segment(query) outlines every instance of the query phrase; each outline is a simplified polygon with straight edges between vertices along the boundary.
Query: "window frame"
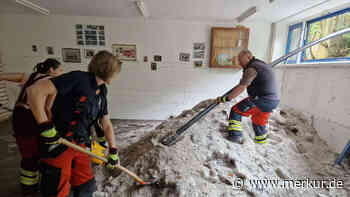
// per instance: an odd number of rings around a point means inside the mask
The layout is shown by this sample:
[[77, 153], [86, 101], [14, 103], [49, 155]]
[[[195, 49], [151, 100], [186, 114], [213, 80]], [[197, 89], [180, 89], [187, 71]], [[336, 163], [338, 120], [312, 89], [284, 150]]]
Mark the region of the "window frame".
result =
[[[341, 10], [333, 12], [332, 12], [326, 15], [314, 18], [310, 20], [306, 21], [305, 34], [303, 41], [303, 45], [304, 47], [307, 43], [308, 38], [309, 36], [309, 32], [311, 24], [312, 24], [319, 21], [336, 16], [346, 13], [350, 12], [350, 8], [346, 8]], [[304, 60], [306, 54], [306, 50], [303, 50], [301, 57], [300, 63], [304, 63], [331, 62], [348, 62], [350, 61], [350, 57], [331, 58], [318, 59], [314, 60]]]
[[[303, 22], [301, 22], [289, 26], [288, 32], [287, 43], [285, 51], [286, 56], [290, 51], [292, 36], [293, 35], [292, 32], [294, 30], [300, 28], [301, 30], [300, 36], [298, 42], [298, 48], [302, 39], [301, 39], [303, 36]], [[288, 60], [288, 58], [285, 62], [285, 64], [295, 64], [297, 63], [299, 58], [298, 59], [299, 54], [296, 54], [296, 60]]]

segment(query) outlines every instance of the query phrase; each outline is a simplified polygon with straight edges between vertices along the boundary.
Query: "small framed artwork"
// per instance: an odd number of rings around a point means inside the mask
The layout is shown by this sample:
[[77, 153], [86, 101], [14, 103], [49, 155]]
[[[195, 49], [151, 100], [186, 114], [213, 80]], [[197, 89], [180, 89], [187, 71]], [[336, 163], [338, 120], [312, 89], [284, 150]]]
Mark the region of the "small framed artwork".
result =
[[152, 62], [151, 65], [151, 70], [153, 70], [153, 71], [157, 70], [157, 63], [156, 62]]
[[155, 55], [154, 57], [154, 61], [159, 62], [163, 61], [162, 60], [162, 56], [158, 55]]
[[194, 66], [197, 67], [202, 67], [203, 63], [203, 61], [194, 61]]
[[136, 45], [134, 44], [113, 44], [112, 47], [113, 53], [120, 59], [118, 60], [131, 61], [135, 61], [137, 60], [136, 49]]
[[205, 50], [205, 43], [194, 43], [193, 52], [193, 58], [199, 59], [203, 59], [204, 58]]
[[37, 45], [32, 45], [32, 50], [33, 52], [37, 52], [38, 50], [37, 49]]
[[190, 60], [190, 54], [188, 53], [180, 53], [179, 56], [179, 60], [185, 62], [189, 62]]
[[144, 62], [148, 62], [148, 56], [144, 56]]
[[49, 46], [47, 47], [46, 48], [47, 54], [50, 55], [54, 55], [54, 51], [53, 47]]
[[81, 54], [80, 49], [72, 48], [62, 48], [62, 57], [64, 62], [79, 63], [81, 63]]
[[95, 54], [95, 50], [93, 49], [85, 49], [85, 58], [89, 59], [92, 58]]

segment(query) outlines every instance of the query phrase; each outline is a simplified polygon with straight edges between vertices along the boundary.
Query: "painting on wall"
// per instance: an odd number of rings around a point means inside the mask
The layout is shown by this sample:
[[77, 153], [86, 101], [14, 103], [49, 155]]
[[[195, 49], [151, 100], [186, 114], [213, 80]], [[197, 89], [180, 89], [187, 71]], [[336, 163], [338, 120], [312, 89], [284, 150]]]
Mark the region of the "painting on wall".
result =
[[203, 63], [203, 61], [199, 60], [198, 61], [194, 61], [194, 66], [197, 67], [202, 67]]
[[233, 68], [240, 68], [240, 67], [237, 61], [237, 57], [240, 51], [248, 48], [249, 33], [249, 29], [242, 26], [238, 26], [234, 28], [212, 27], [211, 37], [212, 35], [211, 44], [210, 67]]
[[157, 63], [156, 62], [152, 62], [151, 65], [151, 70], [153, 70], [153, 71], [157, 70]]
[[100, 25], [90, 25], [76, 24], [75, 26], [77, 42], [77, 45], [81, 45], [100, 46], [105, 46], [105, 31], [104, 26]]
[[85, 58], [90, 59], [88, 58], [92, 58], [95, 54], [95, 50], [93, 49], [85, 49]]
[[180, 53], [179, 56], [179, 60], [185, 62], [189, 62], [190, 60], [190, 53]]
[[38, 45], [32, 45], [32, 50], [33, 52], [37, 52], [38, 51], [37, 46]]
[[112, 46], [113, 54], [117, 56], [121, 61], [135, 61], [137, 60], [136, 49], [136, 45], [134, 44], [113, 44]]
[[80, 49], [72, 48], [62, 48], [62, 57], [64, 62], [79, 63], [81, 63], [81, 54]]
[[46, 48], [47, 54], [50, 55], [54, 55], [54, 51], [53, 47], [49, 46], [47, 47]]
[[144, 56], [144, 62], [148, 62], [148, 56]]
[[155, 55], [154, 57], [154, 61], [159, 62], [163, 61], [162, 60], [162, 56], [158, 55]]
[[194, 43], [193, 50], [193, 58], [198, 59], [204, 59], [205, 51], [205, 43]]

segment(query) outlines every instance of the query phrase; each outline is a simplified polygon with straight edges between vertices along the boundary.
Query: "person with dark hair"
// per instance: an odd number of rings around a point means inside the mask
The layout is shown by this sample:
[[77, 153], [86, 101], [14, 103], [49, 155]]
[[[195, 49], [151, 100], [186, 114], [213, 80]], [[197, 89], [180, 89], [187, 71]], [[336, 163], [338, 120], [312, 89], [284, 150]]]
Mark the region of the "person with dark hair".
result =
[[[42, 159], [40, 165], [41, 174], [40, 191], [43, 196], [49, 196], [68, 197], [71, 187], [74, 197], [92, 197], [96, 187], [89, 156], [59, 143], [59, 138], [62, 137], [84, 148], [90, 143], [91, 127], [99, 117], [108, 145], [109, 150], [107, 167], [114, 168], [119, 160], [115, 143], [113, 127], [108, 115], [108, 108], [107, 103], [99, 115], [99, 98], [102, 97], [106, 100], [107, 88], [105, 84], [109, 84], [121, 70], [121, 62], [114, 55], [107, 51], [100, 51], [91, 60], [88, 67], [88, 72], [79, 71], [75, 71], [47, 80], [42, 80], [27, 89], [29, 105], [40, 128], [40, 141], [39, 141]], [[57, 94], [52, 109], [53, 117], [52, 122], [45, 112], [45, 97]]]
[[[20, 181], [22, 192], [24, 196], [33, 194], [37, 192], [39, 188], [38, 186], [39, 182], [39, 161], [40, 157], [38, 140], [39, 134], [39, 129], [27, 101], [26, 89], [40, 80], [51, 77], [60, 75], [63, 71], [62, 67], [60, 62], [54, 59], [49, 58], [43, 62], [38, 64], [34, 67], [34, 71], [29, 77], [24, 73], [6, 73], [0, 74], [0, 81], [3, 80], [14, 82], [21, 83], [22, 88], [14, 107], [12, 119], [12, 127], [14, 132], [14, 136], [22, 158], [20, 166]], [[45, 110], [49, 118], [51, 118], [50, 108], [53, 102], [53, 96], [49, 96], [46, 100]]]
[[263, 144], [267, 142], [267, 134], [268, 132], [266, 126], [271, 112], [276, 108], [279, 103], [279, 96], [275, 74], [271, 66], [260, 60], [255, 58], [249, 50], [243, 50], [238, 54], [239, 63], [243, 69], [243, 77], [239, 83], [228, 96], [220, 97], [217, 98], [217, 103], [227, 102], [235, 98], [247, 89], [248, 97], [244, 99], [232, 107], [229, 117], [228, 139], [233, 142], [243, 143], [241, 122], [242, 116], [251, 116], [253, 127], [255, 134], [255, 143], [259, 144]]

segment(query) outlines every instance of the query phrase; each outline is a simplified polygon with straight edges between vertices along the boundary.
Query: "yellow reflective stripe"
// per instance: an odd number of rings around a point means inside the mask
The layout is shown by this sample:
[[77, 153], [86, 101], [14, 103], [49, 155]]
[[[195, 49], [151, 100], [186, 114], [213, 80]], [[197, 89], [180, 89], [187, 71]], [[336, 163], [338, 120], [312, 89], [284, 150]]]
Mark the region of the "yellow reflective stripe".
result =
[[268, 134], [263, 134], [265, 135], [257, 136], [254, 138], [257, 140], [262, 140], [266, 139], [267, 135]]
[[38, 184], [39, 180], [37, 177], [33, 178], [30, 178], [22, 176], [20, 178], [20, 183], [24, 184], [25, 185], [29, 185], [27, 186]]
[[25, 170], [22, 168], [21, 167], [20, 172], [21, 174], [27, 176], [31, 177], [38, 176], [39, 175], [39, 171], [31, 171]]
[[241, 124], [241, 121], [233, 120], [229, 120], [229, 123]]
[[255, 140], [255, 143], [258, 143], [263, 144], [267, 142], [267, 140], [265, 140], [259, 141]]
[[56, 136], [57, 132], [55, 128], [54, 128], [47, 130], [41, 133], [42, 136], [49, 138]]
[[229, 131], [237, 131], [241, 132], [243, 130], [240, 128], [228, 128]]
[[242, 128], [242, 126], [240, 125], [230, 125], [229, 128]]

